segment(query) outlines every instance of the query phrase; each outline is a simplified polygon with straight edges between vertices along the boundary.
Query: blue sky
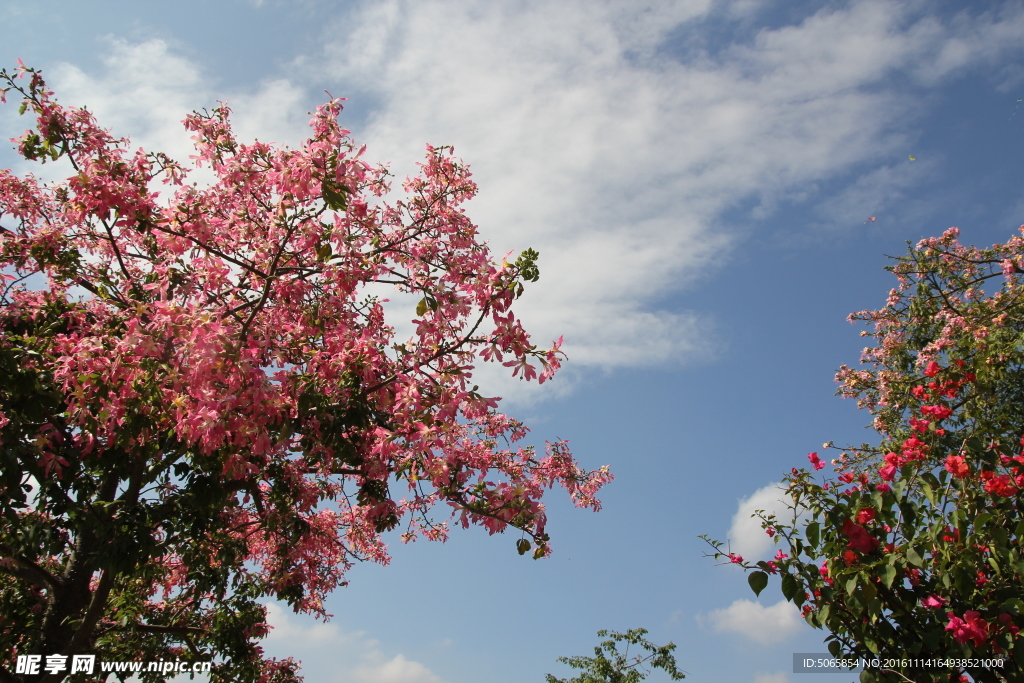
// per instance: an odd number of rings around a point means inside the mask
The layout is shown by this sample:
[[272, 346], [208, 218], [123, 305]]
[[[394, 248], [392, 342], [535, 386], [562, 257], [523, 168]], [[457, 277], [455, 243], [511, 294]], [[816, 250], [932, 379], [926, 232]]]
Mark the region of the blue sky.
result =
[[[327, 625], [274, 608], [268, 652], [302, 659], [309, 683], [539, 683], [547, 672], [568, 676], [556, 657], [590, 653], [598, 629], [648, 628], [655, 643], [674, 642], [688, 680], [751, 683], [843, 683], [848, 677], [790, 673], [793, 652], [824, 652], [823, 636], [800, 621], [775, 584], [755, 599], [736, 567], [715, 567], [696, 535], [709, 532], [749, 557], [773, 554], [757, 524], [745, 523], [743, 511], [773, 504], [772, 483], [824, 443], [869, 441], [868, 416], [834, 395], [834, 369], [857, 361], [863, 342], [845, 317], [852, 311], [881, 306], [893, 279], [881, 269], [905, 244], [959, 225], [964, 241], [984, 245], [1007, 239], [1024, 221], [1022, 152], [1024, 80], [1024, 5], [1019, 2], [908, 1], [634, 0], [472, 0], [87, 2], [0, 2], [0, 61], [10, 68], [18, 57], [43, 71], [63, 103], [89, 106], [114, 132], [184, 160], [189, 142], [179, 122], [188, 111], [229, 100], [241, 135], [297, 145], [324, 90], [350, 99], [342, 120], [375, 161], [389, 161], [399, 178], [413, 171], [425, 144], [451, 144], [472, 167], [482, 191], [467, 209], [498, 253], [532, 246], [541, 252], [541, 279], [521, 302], [525, 324], [541, 342], [564, 334], [570, 361], [555, 381], [537, 390], [489, 371], [484, 388], [506, 397], [505, 410], [529, 422], [537, 439], [566, 438], [586, 466], [610, 465], [617, 478], [606, 490], [601, 513], [576, 510], [556, 491], [548, 501], [554, 556], [537, 562], [516, 555], [515, 539], [470, 529], [441, 544], [392, 545], [392, 564], [359, 566], [327, 605], [335, 618]], [[26, 127], [7, 106], [0, 115], [7, 138]], [[27, 170], [5, 149], [0, 164]]]

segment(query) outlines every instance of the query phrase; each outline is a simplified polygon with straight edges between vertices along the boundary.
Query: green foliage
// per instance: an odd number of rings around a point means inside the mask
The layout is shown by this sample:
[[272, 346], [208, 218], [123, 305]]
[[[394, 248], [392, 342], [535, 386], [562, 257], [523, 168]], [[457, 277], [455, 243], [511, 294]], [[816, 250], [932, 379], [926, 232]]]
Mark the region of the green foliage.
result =
[[[652, 669], [662, 669], [674, 680], [682, 680], [686, 676], [677, 669], [675, 659], [672, 653], [676, 646], [672, 642], [660, 647], [643, 638], [647, 633], [646, 629], [638, 628], [623, 633], [601, 630], [596, 634], [601, 638], [611, 637], [594, 649], [595, 657], [561, 657], [557, 660], [583, 672], [580, 676], [569, 679], [559, 679], [549, 673], [546, 677], [546, 683], [635, 683], [645, 679]], [[637, 654], [629, 658], [629, 646], [638, 646], [649, 654], [645, 655]], [[618, 653], [617, 644], [624, 641], [627, 645], [624, 653]], [[644, 668], [645, 663], [651, 668]]]

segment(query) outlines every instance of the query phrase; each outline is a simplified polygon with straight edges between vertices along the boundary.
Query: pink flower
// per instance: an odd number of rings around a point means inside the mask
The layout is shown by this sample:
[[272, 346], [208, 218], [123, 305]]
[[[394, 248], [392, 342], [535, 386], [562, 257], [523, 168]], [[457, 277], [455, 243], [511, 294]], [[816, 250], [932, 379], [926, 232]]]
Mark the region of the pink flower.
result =
[[872, 508], [864, 508], [859, 511], [856, 516], [856, 521], [860, 524], [866, 524], [874, 520], [876, 516], [876, 511]]
[[781, 561], [789, 557], [788, 554], [784, 553], [781, 549], [779, 549], [776, 554], [774, 558], [776, 560]]
[[808, 454], [808, 458], [812, 465], [815, 470], [820, 470], [825, 467], [825, 463], [821, 461], [816, 451]]
[[937, 609], [942, 607], [947, 601], [946, 599], [933, 594], [923, 599], [921, 603], [923, 607], [930, 609]]
[[933, 377], [940, 372], [941, 368], [937, 362], [933, 360], [929, 363], [924, 371], [924, 374], [929, 377]]
[[964, 613], [964, 619], [959, 618], [952, 612], [947, 613], [949, 621], [945, 629], [953, 632], [954, 639], [959, 643], [965, 643], [970, 640], [974, 643], [975, 647], [980, 647], [987, 641], [989, 625], [986, 621], [980, 618], [980, 612], [969, 610]]
[[728, 555], [730, 562], [735, 564], [739, 564], [743, 563], [744, 559], [741, 555], [729, 553]]

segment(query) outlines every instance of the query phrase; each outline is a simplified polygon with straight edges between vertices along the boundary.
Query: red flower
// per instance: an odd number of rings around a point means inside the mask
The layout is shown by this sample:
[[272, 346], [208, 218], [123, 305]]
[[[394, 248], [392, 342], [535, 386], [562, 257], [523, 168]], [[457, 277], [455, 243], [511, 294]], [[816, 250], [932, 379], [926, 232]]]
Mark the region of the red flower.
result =
[[932, 423], [927, 420], [919, 420], [915, 418], [911, 418], [909, 421], [911, 428], [921, 433], [927, 432], [929, 425]]
[[929, 414], [940, 420], [944, 419], [950, 416], [953, 411], [948, 407], [940, 405], [936, 405], [932, 406], [925, 406], [921, 408], [921, 414]]
[[962, 478], [970, 475], [970, 467], [968, 466], [964, 457], [957, 455], [949, 455], [945, 462], [945, 469], [951, 473], [955, 478]]
[[987, 471], [982, 473], [982, 477], [985, 481], [984, 486], [985, 491], [992, 494], [1003, 497], [1008, 497], [1017, 493], [1017, 489], [1013, 484], [1009, 476], [1005, 474], [997, 476], [992, 472]]
[[821, 461], [817, 453], [813, 452], [808, 454], [808, 458], [812, 465], [815, 470], [819, 470], [825, 468], [825, 463]]
[[929, 363], [924, 371], [924, 374], [929, 377], [933, 377], [938, 374], [942, 367], [935, 361], [928, 362]]
[[919, 585], [921, 580], [920, 578], [921, 570], [914, 568], [910, 568], [912, 569], [906, 570], [906, 574], [909, 581], [911, 585], [915, 587]]
[[846, 546], [862, 553], [869, 553], [875, 550], [880, 544], [878, 540], [872, 536], [864, 527], [857, 524], [848, 518], [844, 523], [841, 532], [850, 539]]
[[876, 518], [876, 512], [872, 507], [862, 509], [856, 514], [856, 521], [860, 524], [866, 524], [872, 521]]

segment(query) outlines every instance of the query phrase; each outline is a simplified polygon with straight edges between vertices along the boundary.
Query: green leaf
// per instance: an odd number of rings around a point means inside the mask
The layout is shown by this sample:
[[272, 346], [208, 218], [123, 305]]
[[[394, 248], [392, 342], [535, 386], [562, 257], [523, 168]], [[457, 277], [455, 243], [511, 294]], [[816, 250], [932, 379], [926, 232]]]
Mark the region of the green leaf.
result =
[[759, 596], [768, 583], [768, 574], [761, 571], [756, 571], [749, 574], [747, 579], [749, 584], [755, 595]]
[[418, 304], [416, 310], [416, 316], [424, 316], [429, 309], [429, 305], [425, 296]]
[[892, 586], [897, 574], [897, 571], [895, 567], [891, 565], [886, 565], [883, 570], [882, 575], [884, 585], [888, 588]]
[[846, 590], [849, 595], [853, 595], [855, 593], [858, 583], [858, 576], [854, 575], [846, 582], [845, 586]]
[[1004, 549], [1009, 546], [1009, 536], [1007, 530], [1001, 526], [996, 526], [991, 529], [991, 536], [993, 541], [997, 548]]
[[906, 550], [906, 557], [908, 562], [918, 567], [923, 567], [925, 562], [921, 556], [912, 546], [908, 546]]
[[931, 505], [932, 503], [933, 507], [936, 503], [934, 492], [932, 487], [926, 482], [922, 481], [920, 484], [920, 488]]
[[1019, 614], [1024, 613], [1024, 602], [1019, 598], [1011, 598], [1002, 603], [1001, 610], [1012, 614]]
[[339, 187], [342, 191], [333, 187], [330, 183], [325, 180], [322, 184], [322, 196], [328, 208], [335, 211], [343, 210], [347, 210], [347, 201], [344, 189]]
[[786, 599], [791, 601], [798, 590], [798, 585], [796, 580], [793, 575], [787, 573], [782, 578], [781, 586], [783, 594]]
[[806, 527], [805, 534], [807, 539], [811, 546], [816, 548], [818, 546], [820, 538], [820, 524], [817, 522], [812, 522]]
[[875, 584], [871, 579], [871, 577], [863, 576], [862, 574], [860, 584], [865, 598], [870, 602], [877, 596], [877, 588]]

